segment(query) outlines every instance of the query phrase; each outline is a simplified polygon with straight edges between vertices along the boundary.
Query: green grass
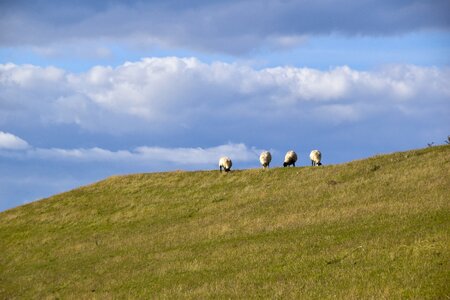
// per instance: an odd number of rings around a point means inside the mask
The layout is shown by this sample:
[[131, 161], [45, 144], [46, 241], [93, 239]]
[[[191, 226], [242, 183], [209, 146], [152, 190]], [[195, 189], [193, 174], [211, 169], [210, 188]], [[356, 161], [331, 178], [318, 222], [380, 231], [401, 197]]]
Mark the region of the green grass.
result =
[[450, 145], [378, 156], [345, 164], [316, 167], [257, 169], [236, 171], [226, 174], [213, 171], [160, 173], [110, 177], [103, 181], [20, 207], [0, 213], [0, 299], [57, 298], [71, 299], [100, 298], [198, 298], [361, 299], [450, 299]]

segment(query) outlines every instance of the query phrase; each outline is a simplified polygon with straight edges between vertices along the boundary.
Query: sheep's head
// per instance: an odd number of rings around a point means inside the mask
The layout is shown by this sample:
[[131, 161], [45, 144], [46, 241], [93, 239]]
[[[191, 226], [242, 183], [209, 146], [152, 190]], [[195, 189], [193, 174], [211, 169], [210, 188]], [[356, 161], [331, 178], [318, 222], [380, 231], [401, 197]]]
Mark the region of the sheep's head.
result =
[[287, 161], [286, 163], [285, 161], [283, 164], [284, 167], [287, 167], [288, 165]]

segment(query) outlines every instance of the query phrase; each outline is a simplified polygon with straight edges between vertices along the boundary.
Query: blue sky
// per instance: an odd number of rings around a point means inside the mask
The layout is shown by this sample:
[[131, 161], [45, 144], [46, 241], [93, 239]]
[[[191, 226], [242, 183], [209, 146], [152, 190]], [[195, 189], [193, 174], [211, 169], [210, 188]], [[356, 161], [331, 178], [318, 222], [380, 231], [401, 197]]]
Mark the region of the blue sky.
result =
[[179, 170], [214, 170], [221, 155], [230, 155], [236, 168], [257, 168], [260, 151], [269, 150], [273, 153], [273, 166], [280, 166], [285, 152], [293, 148], [299, 155], [299, 165], [309, 165], [308, 154], [313, 148], [322, 150], [324, 164], [340, 163], [377, 154], [423, 147], [432, 142], [442, 144], [450, 132], [450, 2], [446, 0], [426, 1], [324, 1], [200, 1], [128, 1], [0, 1], [0, 211], [118, 174]]

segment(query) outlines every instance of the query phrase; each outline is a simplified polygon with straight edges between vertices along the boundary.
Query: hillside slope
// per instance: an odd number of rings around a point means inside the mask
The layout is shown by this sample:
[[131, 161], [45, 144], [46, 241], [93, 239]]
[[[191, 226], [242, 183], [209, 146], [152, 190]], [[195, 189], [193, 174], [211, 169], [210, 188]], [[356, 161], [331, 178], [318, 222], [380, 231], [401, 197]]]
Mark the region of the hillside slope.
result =
[[378, 156], [345, 164], [317, 167], [259, 169], [236, 171], [227, 174], [211, 171], [141, 174], [112, 177], [100, 182], [4, 212], [0, 213], [0, 299], [47, 298], [207, 298], [211, 297], [230, 298], [390, 298], [449, 299], [450, 259], [450, 145], [424, 149]]

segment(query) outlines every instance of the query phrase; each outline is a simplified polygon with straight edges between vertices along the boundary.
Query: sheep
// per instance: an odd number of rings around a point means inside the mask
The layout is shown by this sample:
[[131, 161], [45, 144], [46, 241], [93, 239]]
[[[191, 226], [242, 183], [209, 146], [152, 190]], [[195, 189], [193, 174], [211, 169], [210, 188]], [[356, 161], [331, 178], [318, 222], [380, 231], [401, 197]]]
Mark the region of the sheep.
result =
[[321, 152], [318, 150], [312, 150], [310, 154], [311, 164], [313, 166], [321, 166]]
[[292, 165], [295, 167], [295, 163], [297, 160], [297, 154], [293, 151], [291, 150], [286, 153], [283, 165], [285, 167]]
[[221, 157], [219, 161], [219, 167], [221, 173], [223, 168], [225, 172], [229, 172], [232, 166], [232, 162], [230, 158], [223, 156], [225, 157]]
[[262, 152], [259, 159], [261, 164], [263, 167], [264, 168], [268, 168], [272, 158], [271, 153], [267, 151], [263, 151], [265, 152]]

